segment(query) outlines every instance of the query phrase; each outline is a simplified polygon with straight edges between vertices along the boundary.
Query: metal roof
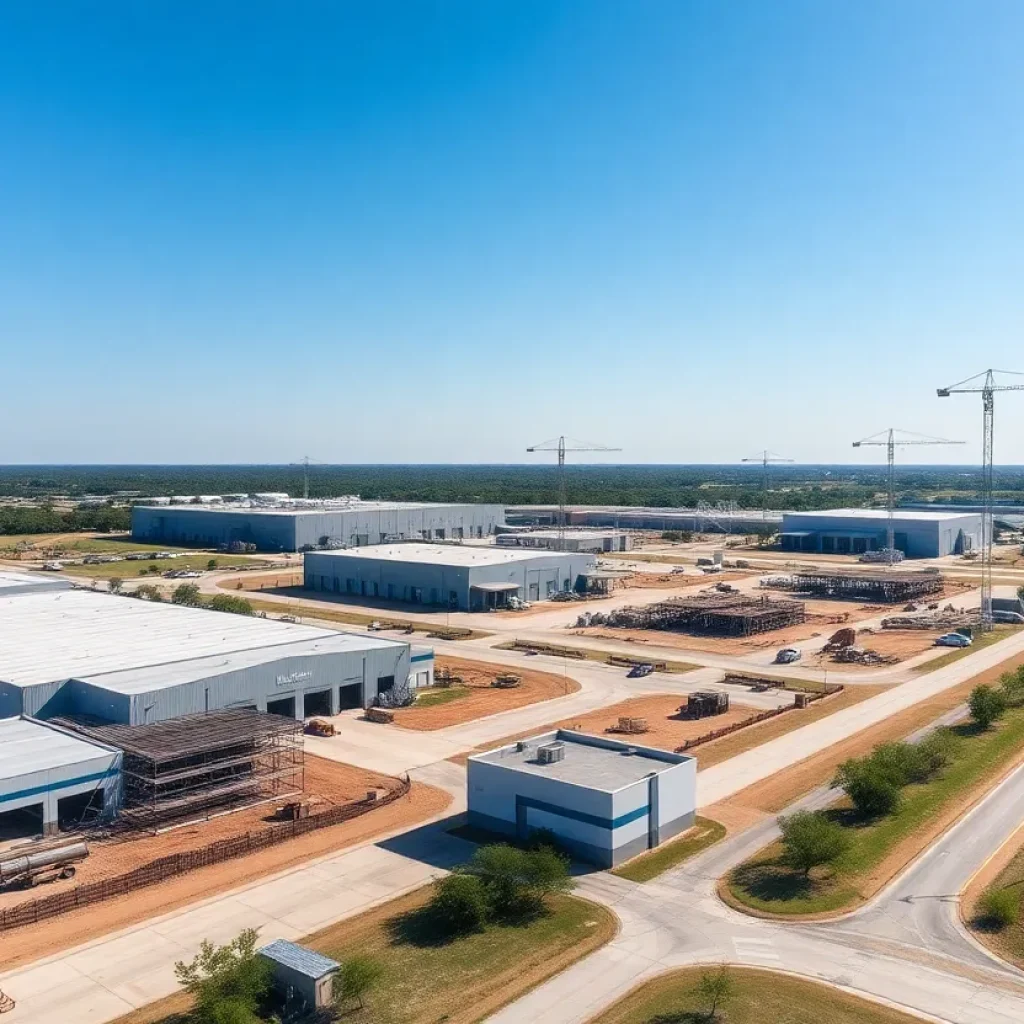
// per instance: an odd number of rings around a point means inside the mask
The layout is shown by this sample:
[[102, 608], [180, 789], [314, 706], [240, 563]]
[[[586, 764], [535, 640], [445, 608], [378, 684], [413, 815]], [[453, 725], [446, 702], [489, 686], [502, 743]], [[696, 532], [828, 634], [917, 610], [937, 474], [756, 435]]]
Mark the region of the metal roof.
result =
[[71, 582], [60, 577], [48, 576], [44, 573], [31, 574], [27, 573], [0, 570], [0, 595], [8, 596], [19, 595], [38, 591], [71, 590]]
[[505, 582], [487, 583], [471, 584], [471, 589], [489, 592], [502, 592], [516, 590], [520, 590], [520, 585], [513, 582]]
[[11, 598], [0, 595], [0, 680], [20, 686], [72, 679], [88, 679], [106, 688], [127, 692], [142, 692], [204, 676], [219, 668], [224, 672], [289, 656], [408, 646], [398, 641], [250, 617], [80, 590], [33, 593]]
[[[681, 763], [692, 760], [689, 756], [583, 734], [568, 730], [556, 730], [471, 757], [470, 761], [481, 761], [591, 789], [614, 792]], [[538, 746], [558, 741], [565, 745], [564, 759], [547, 764], [540, 763], [537, 758]]]
[[[877, 520], [883, 523], [889, 517], [885, 508], [842, 508], [814, 511], [784, 512], [785, 520], [824, 518], [847, 518]], [[893, 513], [894, 519], [900, 521], [949, 521], [967, 517], [976, 518], [979, 513], [963, 512], [945, 512], [896, 509]]]
[[35, 720], [23, 718], [0, 719], [0, 779], [18, 778], [28, 774], [76, 764], [113, 755], [114, 751]]
[[[353, 558], [439, 565], [462, 568], [467, 567], [498, 565], [572, 555], [580, 557], [577, 553], [555, 552], [544, 549], [529, 549], [488, 546], [428, 544], [422, 543], [401, 543], [390, 545], [372, 545], [335, 551], [315, 552], [316, 558], [333, 558], [342, 559]], [[593, 557], [584, 553], [583, 558]]]
[[138, 504], [133, 507], [152, 509], [166, 514], [187, 513], [196, 511], [238, 515], [285, 516], [320, 515], [331, 513], [364, 513], [402, 511], [460, 509], [476, 503], [463, 502], [441, 503], [416, 502], [364, 501], [358, 499], [330, 501], [319, 501], [306, 499], [282, 498], [275, 501], [264, 501], [254, 504], [248, 502], [216, 503], [195, 503], [163, 505], [150, 505]]
[[318, 980], [328, 974], [340, 969], [339, 963], [310, 949], [286, 940], [278, 939], [259, 949], [258, 953], [270, 960], [289, 968], [313, 980]]

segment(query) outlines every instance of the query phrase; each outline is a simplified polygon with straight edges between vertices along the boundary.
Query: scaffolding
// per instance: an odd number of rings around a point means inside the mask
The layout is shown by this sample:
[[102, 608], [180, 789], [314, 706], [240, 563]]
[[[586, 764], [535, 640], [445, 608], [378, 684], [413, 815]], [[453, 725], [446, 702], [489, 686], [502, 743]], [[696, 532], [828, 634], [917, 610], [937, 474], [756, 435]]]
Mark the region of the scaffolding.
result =
[[608, 613], [606, 623], [612, 627], [688, 632], [706, 635], [733, 637], [753, 635], [803, 623], [806, 617], [804, 602], [794, 600], [778, 600], [741, 594], [712, 593], [678, 598], [641, 607], [627, 607]]
[[54, 719], [59, 724], [123, 751], [121, 824], [150, 829], [173, 821], [302, 792], [304, 781], [303, 723], [286, 717], [244, 709], [227, 709], [138, 726], [115, 724], [84, 716]]
[[821, 570], [808, 570], [795, 573], [784, 581], [774, 580], [771, 586], [803, 593], [814, 597], [837, 598], [847, 600], [865, 600], [872, 603], [904, 603], [941, 593], [945, 584], [938, 573], [921, 572], [873, 573], [830, 572]]

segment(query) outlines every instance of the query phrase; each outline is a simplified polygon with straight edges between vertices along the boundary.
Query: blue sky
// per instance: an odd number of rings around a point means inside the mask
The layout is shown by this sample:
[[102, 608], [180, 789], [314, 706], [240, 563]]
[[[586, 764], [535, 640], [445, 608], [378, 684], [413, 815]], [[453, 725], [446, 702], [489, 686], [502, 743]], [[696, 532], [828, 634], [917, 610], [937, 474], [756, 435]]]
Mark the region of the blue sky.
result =
[[[373, 3], [16, 2], [0, 6], [0, 346], [4, 376], [0, 462], [282, 462], [307, 454], [324, 462], [526, 462], [525, 446], [561, 433], [622, 446], [613, 462], [731, 462], [766, 446], [803, 462], [865, 461], [849, 444], [888, 425], [968, 440], [964, 449], [922, 449], [936, 461], [974, 461], [980, 451], [980, 399], [937, 400], [933, 390], [991, 365], [1024, 371], [1024, 3], [992, 0], [805, 0], [618, 0]], [[1024, 396], [1006, 395], [997, 404], [996, 461], [1024, 463]]]

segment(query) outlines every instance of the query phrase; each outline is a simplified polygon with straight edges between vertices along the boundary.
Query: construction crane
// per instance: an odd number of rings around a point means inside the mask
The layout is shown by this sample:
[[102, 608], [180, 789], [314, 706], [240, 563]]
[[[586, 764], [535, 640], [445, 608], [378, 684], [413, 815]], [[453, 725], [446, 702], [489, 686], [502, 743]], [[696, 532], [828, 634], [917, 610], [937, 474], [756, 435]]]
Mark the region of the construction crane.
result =
[[982, 487], [983, 495], [982, 544], [981, 626], [984, 631], [992, 626], [992, 557], [993, 525], [993, 452], [994, 430], [994, 392], [1024, 390], [1024, 383], [1013, 383], [1001, 384], [996, 382], [996, 374], [1020, 378], [1024, 375], [1018, 372], [989, 369], [948, 387], [936, 389], [939, 398], [965, 393], [982, 395], [983, 409]]
[[964, 442], [931, 437], [891, 427], [878, 433], [852, 443], [853, 447], [874, 446], [884, 446], [887, 450], [888, 471], [887, 482], [887, 545], [885, 553], [885, 562], [891, 566], [896, 560], [894, 517], [895, 505], [895, 490], [894, 471], [896, 447], [931, 445], [944, 445], [963, 444]]
[[766, 524], [767, 520], [769, 483], [769, 465], [776, 463], [792, 463], [794, 460], [780, 456], [768, 450], [764, 450], [756, 456], [742, 459], [742, 463], [760, 463], [763, 467], [762, 519]]
[[312, 459], [308, 456], [303, 456], [299, 462], [288, 464], [291, 466], [302, 466], [303, 470], [303, 499], [309, 499], [309, 469], [310, 465], [324, 465], [324, 463], [320, 463]]
[[565, 437], [561, 436], [527, 448], [526, 452], [557, 451], [558, 479], [558, 491], [557, 550], [564, 550], [565, 538], [566, 512], [565, 457], [567, 452], [618, 452], [620, 448], [582, 442], [570, 441], [568, 445]]

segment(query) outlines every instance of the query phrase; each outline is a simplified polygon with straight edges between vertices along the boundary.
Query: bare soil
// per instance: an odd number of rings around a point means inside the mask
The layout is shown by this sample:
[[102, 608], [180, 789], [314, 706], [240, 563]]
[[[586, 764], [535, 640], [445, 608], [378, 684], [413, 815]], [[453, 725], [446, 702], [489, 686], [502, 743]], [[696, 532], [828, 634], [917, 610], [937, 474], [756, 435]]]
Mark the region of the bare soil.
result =
[[[6, 969], [43, 957], [245, 884], [381, 835], [409, 827], [441, 814], [451, 801], [450, 795], [434, 787], [415, 782], [407, 796], [350, 821], [307, 833], [293, 840], [273, 846], [249, 856], [226, 861], [135, 892], [59, 916], [39, 924], [4, 932], [0, 941], [0, 966]], [[161, 845], [159, 855], [168, 850]]]
[[824, 625], [808, 622], [751, 636], [734, 638], [703, 636], [669, 631], [617, 629], [605, 626], [570, 630], [574, 634], [621, 642], [633, 642], [677, 649], [729, 655], [741, 655], [760, 650], [780, 648], [795, 642], [821, 636], [826, 636], [838, 626]]
[[[419, 731], [432, 731], [575, 692], [580, 689], [579, 683], [572, 679], [551, 673], [516, 667], [512, 669], [503, 666], [444, 656], [437, 656], [434, 670], [446, 669], [463, 680], [461, 684], [471, 690], [468, 696], [462, 696], [449, 702], [426, 707], [414, 707], [395, 709], [395, 725]], [[508, 689], [498, 688], [491, 685], [496, 676], [509, 673], [517, 674], [522, 681], [518, 687]]]

